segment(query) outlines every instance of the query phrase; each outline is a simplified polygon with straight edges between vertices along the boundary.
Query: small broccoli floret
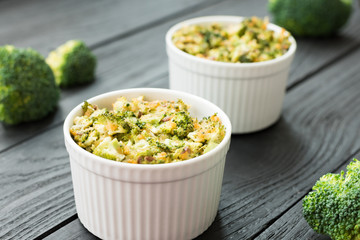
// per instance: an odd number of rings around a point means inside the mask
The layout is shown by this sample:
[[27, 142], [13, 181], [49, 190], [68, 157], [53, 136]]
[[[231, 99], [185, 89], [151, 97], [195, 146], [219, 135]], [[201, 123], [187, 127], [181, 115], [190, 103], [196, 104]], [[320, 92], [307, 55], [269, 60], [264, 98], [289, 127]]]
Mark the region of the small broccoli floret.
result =
[[347, 174], [335, 174], [329, 173], [323, 176], [318, 180], [313, 189], [303, 200], [303, 215], [308, 223], [316, 232], [330, 236], [333, 240], [356, 240], [360, 239], [360, 162], [355, 159], [347, 166]]
[[94, 149], [93, 153], [98, 156], [112, 160], [119, 161], [123, 160], [125, 157], [122, 150], [121, 144], [115, 139], [112, 140], [111, 137], [107, 137]]
[[27, 122], [43, 118], [56, 108], [60, 92], [54, 81], [54, 75], [42, 56], [33, 49], [20, 49], [8, 45], [0, 47], [0, 120], [8, 124], [17, 124], [23, 122]]
[[176, 127], [174, 130], [174, 134], [178, 136], [180, 140], [181, 139], [186, 138], [188, 134], [194, 130], [194, 127], [192, 118], [186, 112], [182, 111], [181, 112], [177, 112], [172, 120], [172, 121], [176, 123]]
[[107, 132], [107, 134], [112, 135], [120, 133], [127, 133], [131, 131], [131, 128], [127, 122], [120, 116], [118, 116], [110, 112], [106, 111], [106, 112], [100, 114], [94, 117], [93, 118], [95, 126], [100, 125], [98, 126], [102, 126], [104, 125]]
[[60, 46], [55, 50], [50, 53], [46, 60], [49, 65], [53, 71], [57, 85], [64, 87], [68, 87], [72, 86], [86, 83], [91, 82], [95, 79], [96, 57], [91, 53], [90, 49], [86, 46], [84, 42], [77, 40], [71, 40]]

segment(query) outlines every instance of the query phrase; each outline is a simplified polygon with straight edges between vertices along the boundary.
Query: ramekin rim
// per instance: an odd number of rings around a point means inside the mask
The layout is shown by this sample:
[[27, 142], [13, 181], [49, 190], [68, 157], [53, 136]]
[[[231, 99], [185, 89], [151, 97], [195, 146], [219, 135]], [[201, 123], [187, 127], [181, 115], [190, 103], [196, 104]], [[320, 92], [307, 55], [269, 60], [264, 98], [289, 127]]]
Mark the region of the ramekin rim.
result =
[[[220, 66], [226, 68], [251, 68], [271, 65], [280, 62], [284, 61], [289, 58], [295, 53], [297, 46], [295, 38], [291, 35], [289, 39], [291, 43], [291, 45], [287, 52], [283, 55], [274, 59], [269, 60], [260, 62], [244, 63], [240, 63], [224, 62], [206, 59], [194, 56], [179, 49], [174, 45], [171, 38], [175, 31], [186, 25], [192, 25], [196, 24], [205, 23], [216, 22], [212, 19], [224, 19], [222, 20], [217, 20], [217, 22], [235, 22], [236, 19], [238, 23], [240, 21], [246, 18], [242, 16], [226, 15], [211, 15], [205, 16], [192, 18], [182, 21], [172, 26], [167, 32], [165, 36], [165, 41], [167, 46], [170, 50], [184, 58], [204, 64], [216, 66]], [[269, 23], [269, 27], [281, 30], [283, 28], [273, 23]]]
[[231, 135], [231, 123], [229, 118], [225, 112], [217, 106], [209, 101], [203, 98], [199, 97], [195, 95], [184, 92], [175, 90], [158, 88], [131, 88], [125, 89], [116, 90], [97, 95], [85, 101], [91, 102], [105, 97], [114, 94], [124, 92], [128, 93], [132, 92], [132, 93], [140, 91], [167, 92], [172, 92], [200, 100], [218, 109], [217, 113], [221, 112], [221, 115], [226, 119], [221, 119], [226, 128], [226, 132], [224, 138], [219, 145], [210, 151], [204, 154], [194, 158], [179, 162], [170, 163], [162, 164], [134, 164], [115, 161], [103, 158], [89, 152], [79, 146], [75, 142], [72, 138], [68, 126], [72, 125], [71, 121], [73, 120], [76, 114], [80, 109], [83, 103], [81, 103], [74, 107], [69, 113], [65, 119], [63, 126], [64, 137], [66, 142], [71, 145], [74, 150], [91, 158], [100, 163], [110, 166], [130, 169], [154, 171], [161, 169], [176, 168], [176, 167], [180, 168], [201, 161], [206, 161], [206, 158], [211, 157], [215, 155], [219, 152], [223, 150], [230, 141]]

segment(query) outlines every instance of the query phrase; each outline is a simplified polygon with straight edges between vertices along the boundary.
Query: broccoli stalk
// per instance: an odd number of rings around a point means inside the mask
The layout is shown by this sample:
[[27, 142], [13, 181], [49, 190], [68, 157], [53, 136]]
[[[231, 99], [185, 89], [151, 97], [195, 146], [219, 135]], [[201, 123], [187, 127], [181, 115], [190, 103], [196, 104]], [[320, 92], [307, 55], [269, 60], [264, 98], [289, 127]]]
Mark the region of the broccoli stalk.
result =
[[345, 176], [343, 171], [339, 174], [335, 174], [329, 173], [323, 176], [318, 180], [313, 188], [313, 191], [304, 197], [302, 204], [303, 204], [303, 213], [304, 217], [308, 223], [316, 232], [330, 236], [334, 240], [360, 240], [360, 161], [354, 159], [347, 167], [347, 172]]
[[46, 63], [44, 59], [39, 53], [32, 49], [20, 49], [7, 45], [0, 48], [0, 121], [10, 124], [15, 124], [37, 120], [43, 118], [55, 109], [60, 96], [60, 92], [54, 81], [54, 76], [50, 68]]
[[93, 81], [95, 79], [96, 57], [91, 53], [90, 49], [86, 46], [84, 42], [77, 40], [71, 40], [60, 46], [55, 50], [50, 53], [46, 60], [49, 65], [53, 71], [57, 85], [61, 87], [68, 87], [86, 83]]

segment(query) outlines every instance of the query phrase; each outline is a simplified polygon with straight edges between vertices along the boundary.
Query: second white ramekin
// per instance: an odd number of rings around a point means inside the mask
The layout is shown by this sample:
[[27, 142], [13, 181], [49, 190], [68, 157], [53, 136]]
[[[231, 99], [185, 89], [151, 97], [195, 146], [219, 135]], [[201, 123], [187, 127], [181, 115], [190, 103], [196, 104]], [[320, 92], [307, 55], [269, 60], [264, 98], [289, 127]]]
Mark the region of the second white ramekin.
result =
[[219, 203], [226, 155], [230, 145], [231, 129], [230, 121], [224, 112], [212, 103], [199, 97], [186, 93], [165, 89], [145, 89], [130, 89], [111, 92], [89, 99], [88, 102], [95, 104], [102, 108], [106, 107], [110, 109], [113, 102], [121, 96], [132, 98], [143, 95], [150, 100], [176, 100], [181, 99], [191, 106], [190, 111], [191, 115], [200, 118], [217, 113], [226, 128], [226, 134], [223, 140], [216, 148], [201, 156], [181, 162], [149, 165], [118, 162], [102, 158], [88, 152], [77, 145], [72, 138], [69, 131], [75, 117], [82, 114], [81, 104], [74, 108], [67, 117], [64, 123], [64, 129], [65, 145], [70, 157], [71, 170], [77, 214], [82, 224], [93, 234], [103, 239], [168, 240], [177, 239], [181, 240], [195, 238], [209, 227], [215, 218]]
[[[206, 24], [215, 22], [220, 23], [240, 23], [245, 18], [236, 16], [208, 16], [191, 19], [177, 24], [168, 30], [166, 37], [166, 47], [169, 60], [169, 69], [170, 89], [178, 90], [188, 92], [202, 97], [211, 101], [224, 110], [231, 120], [233, 133], [247, 133], [257, 131], [265, 128], [276, 122], [280, 117], [290, 66], [296, 50], [296, 43], [294, 38], [290, 37], [291, 45], [290, 49], [282, 56], [272, 60], [262, 62], [250, 63], [228, 63], [203, 59], [186, 53], [179, 49], [173, 44], [172, 39], [173, 34], [179, 29], [185, 26], [197, 24]], [[281, 28], [273, 24], [268, 24], [268, 28], [277, 32], [283, 31]]]

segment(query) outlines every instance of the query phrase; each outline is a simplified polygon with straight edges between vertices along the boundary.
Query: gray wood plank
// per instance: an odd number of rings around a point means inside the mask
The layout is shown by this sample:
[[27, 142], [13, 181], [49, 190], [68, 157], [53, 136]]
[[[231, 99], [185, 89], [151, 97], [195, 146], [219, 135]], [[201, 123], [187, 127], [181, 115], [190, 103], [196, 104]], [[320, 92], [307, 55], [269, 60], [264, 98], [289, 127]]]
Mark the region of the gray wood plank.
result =
[[[312, 79], [289, 92], [286, 97], [284, 111], [281, 121], [268, 130], [247, 136], [234, 138], [232, 143], [238, 148], [228, 156], [227, 166], [231, 168], [224, 178], [223, 198], [220, 204], [220, 210], [218, 220], [222, 226], [207, 232], [204, 239], [217, 231], [223, 231], [231, 233], [225, 237], [230, 239], [251, 238], [271, 224], [271, 220], [275, 219], [303, 197], [310, 189], [318, 178], [324, 174], [333, 171], [343, 164], [348, 162], [352, 156], [359, 157], [360, 141], [358, 137], [360, 122], [356, 120], [360, 112], [360, 99], [358, 95], [360, 73], [358, 69], [360, 65], [360, 51], [358, 50], [339, 63], [334, 65]], [[277, 239], [292, 239], [281, 233], [277, 233]], [[294, 226], [290, 223], [284, 227], [290, 230]], [[278, 229], [273, 229], [272, 233], [276, 233]], [[296, 236], [297, 232], [293, 232], [293, 236]], [[284, 222], [288, 219], [284, 217]]]
[[300, 202], [299, 202], [285, 214], [255, 239], [260, 240], [267, 240], [274, 239], [272, 240], [282, 239], [286, 240], [287, 239], [301, 239], [322, 240], [331, 240], [331, 238], [324, 235], [318, 234], [310, 228], [301, 214], [302, 206]]
[[[168, 28], [179, 21], [196, 16], [220, 14], [250, 16], [254, 15], [261, 16], [267, 16], [266, 4], [266, 0], [248, 1], [250, 0], [242, 1], [233, 0], [221, 3], [181, 17], [170, 20], [165, 23], [116, 42], [94, 50], [98, 58], [99, 65], [97, 69], [97, 81], [93, 84], [89, 85], [62, 91], [62, 97], [57, 111], [42, 120], [31, 123], [22, 124], [17, 126], [6, 126], [0, 123], [0, 151], [31, 138], [34, 135], [61, 123], [70, 109], [78, 103], [90, 97], [110, 90], [130, 87], [141, 86], [147, 81], [152, 81], [167, 74], [167, 58], [164, 45], [164, 36]], [[359, 37], [360, 27], [357, 23], [360, 19], [359, 10], [353, 14], [349, 24], [339, 37], [327, 39], [298, 39], [298, 50], [294, 60], [288, 85], [292, 86], [296, 83], [344, 55], [357, 46]], [[164, 78], [163, 87], [168, 83]]]
[[[133, 34], [133, 31], [140, 31], [144, 28], [158, 25], [170, 18], [214, 4], [222, 0], [198, 0], [194, 1], [190, 0], [172, 1], [163, 0], [151, 1], [134, 0], [130, 1], [95, 1], [85, 0], [73, 1], [69, 0], [59, 1], [34, 0], [32, 1], [0, 1], [0, 45], [11, 44], [20, 47], [31, 47], [37, 50], [45, 56], [53, 49], [69, 39], [81, 39], [91, 46], [99, 47], [102, 42]], [[0, 123], [0, 152], [8, 147], [26, 140], [50, 127], [60, 124], [71, 107], [63, 107], [62, 100], [56, 112], [51, 114], [46, 118], [39, 121], [14, 126], [10, 126]], [[95, 52], [99, 59], [99, 64], [97, 78], [102, 79], [101, 73], [112, 68], [119, 67], [119, 63], [126, 61], [128, 54], [136, 54], [137, 57], [140, 52], [129, 42], [125, 49], [117, 49], [125, 52], [116, 52], [126, 57], [118, 62], [112, 58], [113, 62], [102, 65], [102, 53]], [[147, 37], [142, 34], [142, 40], [138, 43], [143, 51], [152, 46], [150, 42], [145, 41]], [[70, 94], [80, 95], [77, 88], [69, 91], [64, 91], [62, 99], [66, 98]], [[132, 76], [137, 68], [131, 67], [129, 75]], [[104, 51], [105, 57], [112, 53]], [[85, 99], [91, 95], [85, 95], [80, 101]], [[126, 72], [126, 67], [119, 72]], [[79, 88], [88, 91], [86, 87]], [[127, 53], [128, 48], [133, 49]], [[140, 65], [143, 69], [146, 66]], [[92, 88], [97, 89], [96, 85]]]
[[[304, 225], [299, 227], [292, 225], [300, 220], [300, 215], [289, 222], [287, 216], [292, 216], [294, 210], [299, 214], [299, 208], [294, 208], [287, 214], [288, 209], [295, 205], [310, 189], [318, 178], [324, 174], [332, 171], [348, 161], [360, 149], [360, 140], [357, 133], [360, 126], [360, 122], [356, 120], [360, 112], [360, 99], [357, 91], [360, 87], [360, 81], [359, 65], [360, 49], [341, 61], [293, 89], [287, 94], [282, 119], [273, 126], [266, 130], [257, 133], [245, 135], [233, 135], [232, 141], [226, 164], [222, 194], [218, 215], [212, 226], [202, 235], [196, 239], [250, 239], [259, 235], [270, 226], [273, 222], [286, 213], [277, 226], [284, 222], [288, 223], [278, 232], [279, 228], [272, 228], [272, 232], [264, 237], [272, 236], [276, 239], [290, 239], [288, 233], [295, 237], [306, 233], [308, 237], [313, 233], [308, 229], [303, 230]], [[88, 233], [76, 220], [64, 228], [76, 232], [75, 236], [81, 236]], [[48, 236], [51, 239], [63, 239], [61, 229]], [[38, 136], [46, 143], [47, 134]]]
[[346, 56], [356, 49], [360, 48], [360, 25], [358, 24], [360, 21], [360, 15], [359, 6], [355, 0], [353, 4], [354, 11], [345, 28], [337, 35], [326, 38], [296, 38], [299, 47], [296, 53], [297, 55], [292, 66], [290, 77], [289, 86], [294, 85], [312, 75], [322, 70], [322, 69]]
[[77, 217], [77, 219], [68, 224], [60, 229], [54, 234], [52, 234], [44, 238], [44, 240], [57, 240], [60, 235], [62, 239], [75, 240], [94, 240], [99, 239], [94, 235], [85, 229], [85, 228], [81, 223], [79, 219]]
[[80, 0], [76, 1], [66, 0], [60, 1], [33, 0], [29, 1], [0, 1], [0, 45], [9, 44], [15, 45], [21, 47], [31, 47], [39, 51], [46, 56], [49, 51], [68, 40], [73, 39], [81, 39], [91, 46], [96, 45], [104, 41], [121, 36], [125, 33], [129, 33], [138, 28], [145, 26], [150, 26], [166, 20], [171, 16], [191, 11], [208, 6], [222, 0], [191, 0], [169, 1], [165, 0], [149, 1], [138, 0], [124, 1], [110, 0], [106, 1], [88, 0]]
[[[10, 151], [2, 154], [0, 160], [1, 164], [0, 173], [0, 239], [30, 239], [36, 237], [35, 233], [39, 234], [39, 230], [53, 225], [74, 214], [71, 178], [69, 170], [69, 162], [64, 159], [68, 159], [64, 146], [59, 126], [58, 132], [50, 131], [45, 134], [51, 138], [46, 143], [37, 139], [21, 145], [19, 149], [15, 152]], [[48, 204], [51, 202], [55, 204]]]
[[[0, 239], [31, 239], [36, 237], [47, 231], [53, 227], [76, 214], [74, 203], [69, 162], [68, 155], [65, 148], [63, 140], [62, 126], [58, 126], [43, 133], [35, 137], [30, 141], [22, 143], [15, 149], [3, 152], [0, 156]], [[146, 83], [148, 87], [157, 87], [160, 83], [157, 81]]]
[[[107, 91], [132, 87], [140, 87], [150, 81], [154, 81], [163, 76], [167, 75], [167, 57], [165, 51], [165, 43], [164, 39], [166, 31], [174, 24], [179, 21], [191, 17], [198, 16], [204, 14], [215, 14], [218, 10], [220, 14], [234, 7], [234, 3], [240, 14], [244, 14], [256, 15], [260, 11], [265, 12], [265, 4], [262, 8], [256, 8], [251, 0], [236, 2], [232, 0], [233, 4], [221, 4], [206, 8], [205, 7], [199, 12], [175, 19], [127, 38], [122, 41], [118, 41], [103, 47], [95, 49], [94, 52], [98, 59], [98, 63], [96, 81], [92, 84], [71, 89], [63, 90], [59, 106], [56, 112], [39, 121], [12, 126], [7, 126], [0, 123], [0, 151], [20, 142], [30, 139], [33, 135], [44, 131], [48, 128], [61, 124], [67, 113], [76, 105], [86, 99], [93, 96]], [[162, 86], [168, 86], [167, 81], [165, 78]], [[251, 9], [257, 9], [253, 12]]]
[[[237, 237], [241, 236], [248, 237], [248, 231], [252, 234], [285, 211], [287, 207], [272, 208], [284, 204], [290, 197], [294, 203], [311, 185], [307, 175], [299, 176], [310, 162], [316, 163], [312, 172], [320, 175], [327, 170], [323, 168], [324, 162], [318, 163], [317, 159], [333, 155], [335, 156], [326, 167], [330, 169], [359, 146], [352, 131], [345, 133], [353, 137], [344, 139], [342, 118], [347, 116], [345, 124], [357, 126], [350, 118], [358, 114], [358, 101], [354, 92], [357, 85], [354, 79], [358, 79], [358, 75], [348, 76], [341, 75], [338, 68], [326, 76], [325, 80], [313, 79], [315, 86], [307, 82], [291, 91], [286, 100], [284, 116], [280, 122], [268, 130], [254, 134], [233, 137], [233, 146], [241, 146], [230, 150], [229, 154], [219, 215], [215, 223], [204, 236]], [[62, 145], [61, 125], [53, 129], [41, 128], [17, 139], [17, 142], [31, 137], [34, 132], [47, 131], [24, 142], [20, 142], [17, 146], [0, 154], [1, 173], [0, 204], [4, 208], [0, 215], [0, 236], [16, 236], [20, 238], [29, 238], [37, 236], [75, 213], [74, 206], [64, 207], [72, 196], [66, 153]], [[69, 110], [83, 100], [96, 94], [113, 89], [140, 86], [155, 86], [166, 87], [167, 74], [166, 57], [163, 51], [163, 36], [167, 28], [175, 22], [190, 16], [187, 15], [131, 37], [125, 40], [94, 50], [101, 60], [97, 80], [94, 84], [64, 91], [59, 109], [50, 120], [43, 120], [50, 122], [48, 126], [59, 125]], [[254, 14], [262, 9], [256, 8], [254, 1], [232, 1], [195, 13], [201, 15], [215, 12], [231, 14], [236, 11], [246, 13], [246, 6], [254, 8]], [[54, 160], [63, 165], [64, 174], [55, 169], [46, 170], [48, 165], [52, 166]], [[13, 136], [12, 131], [4, 131], [8, 134], [0, 137], [7, 140]], [[64, 198], [48, 198], [54, 194], [54, 189]], [[56, 206], [63, 209], [54, 213], [48, 212]], [[47, 185], [46, 180], [56, 178], [56, 183]], [[325, 119], [324, 126], [318, 126], [316, 121]], [[22, 132], [20, 127], [13, 129], [19, 136]], [[37, 189], [28, 193], [25, 189], [32, 186]], [[142, 42], [146, 35], [149, 39], [150, 45]], [[315, 95], [313, 87], [323, 89]], [[323, 110], [322, 105], [329, 103], [333, 104]], [[137, 49], [130, 47], [137, 43], [141, 43]], [[353, 81], [346, 83], [347, 77], [351, 77]], [[339, 103], [332, 103], [339, 95]], [[56, 161], [49, 154], [60, 157]], [[280, 190], [282, 199], [276, 200]], [[57, 144], [52, 145], [48, 139], [52, 139]], [[333, 80], [333, 76], [340, 77], [338, 81]], [[345, 93], [350, 87], [350, 95]], [[11, 188], [5, 186], [12, 182]], [[353, 61], [345, 63], [353, 65]], [[39, 165], [31, 164], [38, 161]], [[12, 203], [15, 199], [20, 202]], [[33, 226], [34, 221], [37, 225]]]
[[[279, 218], [257, 237], [254, 239], [260, 240], [264, 239], [268, 240], [273, 239], [303, 239], [330, 240], [330, 237], [316, 233], [307, 223], [302, 214], [302, 203], [303, 202], [299, 201], [284, 214]], [[340, 168], [335, 171], [331, 171], [334, 173], [340, 173], [342, 170], [346, 171], [346, 167], [353, 158], [351, 156]], [[360, 152], [356, 152], [355, 156], [360, 156]]]

